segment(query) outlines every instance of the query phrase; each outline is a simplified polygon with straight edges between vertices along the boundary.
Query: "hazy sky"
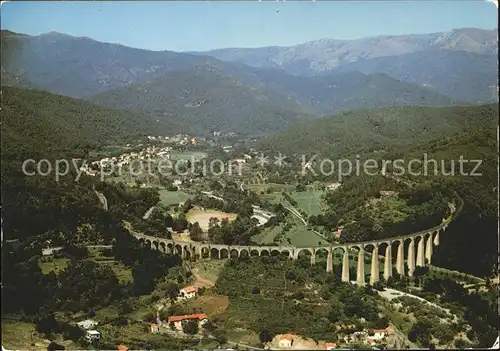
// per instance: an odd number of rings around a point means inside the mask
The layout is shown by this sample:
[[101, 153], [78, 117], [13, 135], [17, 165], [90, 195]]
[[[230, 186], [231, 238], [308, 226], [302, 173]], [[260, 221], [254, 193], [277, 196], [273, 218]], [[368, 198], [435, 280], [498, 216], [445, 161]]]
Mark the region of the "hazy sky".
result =
[[392, 35], [446, 31], [456, 28], [471, 27], [490, 29], [497, 28], [497, 11], [494, 5], [483, 0], [429, 1], [419, 0], [414, 2], [392, 1], [299, 1], [295, 2], [255, 1], [234, 1], [230, 2], [214, 1], [184, 2], [124, 2], [120, 1], [106, 2], [2, 2], [2, 29], [33, 35], [55, 31], [76, 36], [86, 36], [100, 41], [118, 43], [133, 47], [156, 50], [190, 51], [229, 47], [256, 47], [277, 45], [286, 46], [324, 38], [349, 39], [386, 34]]

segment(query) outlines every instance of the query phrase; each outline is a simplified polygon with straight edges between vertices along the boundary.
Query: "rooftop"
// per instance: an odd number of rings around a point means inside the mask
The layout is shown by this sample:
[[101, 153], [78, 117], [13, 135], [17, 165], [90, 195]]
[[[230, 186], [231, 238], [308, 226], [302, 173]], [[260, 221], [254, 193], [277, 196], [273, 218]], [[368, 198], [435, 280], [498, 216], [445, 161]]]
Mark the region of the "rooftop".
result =
[[198, 288], [197, 286], [187, 286], [180, 290], [185, 292], [188, 293], [195, 292], [199, 289]]
[[172, 316], [168, 317], [168, 323], [177, 322], [185, 320], [196, 319], [200, 320], [205, 319], [207, 318], [205, 314], [194, 314], [190, 315]]
[[282, 334], [280, 335], [279, 336], [279, 340], [288, 340], [293, 341], [293, 335], [291, 334]]

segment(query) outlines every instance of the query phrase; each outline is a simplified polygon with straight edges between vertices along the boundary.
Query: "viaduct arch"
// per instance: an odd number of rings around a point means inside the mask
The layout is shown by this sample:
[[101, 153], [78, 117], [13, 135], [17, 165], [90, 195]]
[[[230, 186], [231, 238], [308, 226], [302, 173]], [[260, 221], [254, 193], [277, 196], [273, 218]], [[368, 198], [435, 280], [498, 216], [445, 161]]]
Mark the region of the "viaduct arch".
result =
[[379, 274], [381, 261], [383, 261], [383, 275], [386, 280], [393, 275], [393, 257], [396, 256], [395, 267], [399, 275], [405, 275], [405, 260], [408, 265], [408, 276], [413, 276], [416, 267], [425, 265], [432, 262], [433, 247], [440, 245], [440, 235], [445, 232], [449, 224], [461, 211], [463, 204], [462, 200], [457, 196], [459, 203], [458, 209], [450, 205], [451, 214], [447, 219], [443, 219], [441, 224], [430, 229], [406, 235], [371, 241], [314, 247], [234, 245], [225, 245], [197, 242], [175, 242], [170, 239], [165, 239], [137, 233], [131, 234], [137, 239], [154, 249], [171, 254], [178, 254], [183, 258], [188, 259], [197, 255], [204, 258], [218, 259], [245, 256], [251, 257], [262, 256], [282, 255], [294, 260], [298, 259], [301, 253], [310, 254], [311, 265], [316, 264], [316, 254], [323, 250], [327, 255], [326, 272], [333, 272], [333, 256], [335, 251], [340, 251], [342, 255], [342, 281], [350, 282], [350, 260], [349, 253], [357, 250], [356, 284], [361, 285], [366, 285], [365, 276], [365, 249], [371, 250], [370, 274], [369, 284], [373, 284], [380, 280]]

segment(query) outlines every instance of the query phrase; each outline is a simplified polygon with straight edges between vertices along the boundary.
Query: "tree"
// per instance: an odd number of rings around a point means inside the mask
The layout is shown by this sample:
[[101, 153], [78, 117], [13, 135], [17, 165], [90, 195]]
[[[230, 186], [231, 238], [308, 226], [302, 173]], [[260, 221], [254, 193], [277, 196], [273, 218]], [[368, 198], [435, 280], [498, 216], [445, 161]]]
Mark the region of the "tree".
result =
[[305, 296], [304, 292], [300, 291], [296, 292], [293, 296], [294, 299], [298, 300], [302, 300], [306, 297]]
[[43, 315], [35, 320], [35, 327], [37, 331], [37, 332], [45, 334], [57, 333], [59, 332], [61, 328], [59, 324], [55, 318], [55, 316], [53, 312], [49, 312], [49, 313]]
[[223, 188], [220, 182], [219, 182], [215, 180], [210, 183], [210, 189], [214, 191], [217, 191], [222, 189]]
[[342, 312], [337, 308], [333, 307], [329, 312], [327, 317], [328, 319], [331, 323], [335, 323], [339, 322], [342, 316]]
[[214, 329], [212, 333], [213, 336], [219, 344], [219, 345], [223, 345], [227, 343], [228, 340], [226, 335], [225, 332], [220, 329]]
[[120, 304], [119, 310], [120, 314], [124, 315], [132, 312], [133, 311], [133, 307], [131, 301], [128, 299], [127, 299]]
[[54, 341], [53, 341], [48, 345], [47, 350], [47, 351], [64, 350], [65, 350], [65, 348], [64, 346], [59, 344]]
[[83, 337], [84, 335], [84, 331], [80, 328], [78, 326], [65, 323], [62, 327], [62, 332], [65, 339], [76, 341]]
[[423, 278], [429, 271], [429, 267], [416, 266], [414, 273], [413, 271], [413, 276], [418, 280], [419, 284], [419, 285], [423, 285]]
[[189, 231], [191, 240], [196, 241], [200, 241], [202, 237], [203, 231], [200, 226], [198, 222], [196, 222], [190, 226]]
[[146, 313], [143, 318], [144, 318], [145, 321], [150, 322], [152, 323], [156, 321], [156, 313], [154, 311], [150, 311]]
[[169, 298], [173, 304], [174, 301], [175, 302], [179, 294], [179, 287], [177, 284], [173, 283], [167, 283], [165, 286], [165, 296]]
[[261, 330], [259, 334], [259, 338], [260, 342], [264, 344], [268, 342], [271, 342], [273, 338], [273, 335], [268, 331], [270, 330], [265, 329], [263, 330]]
[[387, 317], [388, 316], [384, 316], [380, 318], [377, 318], [373, 323], [373, 328], [376, 329], [384, 329], [388, 327], [389, 325], [389, 321]]
[[182, 324], [183, 331], [184, 333], [193, 335], [198, 333], [199, 326], [197, 320], [188, 320]]
[[255, 286], [255, 287], [252, 288], [252, 294], [256, 295], [260, 294], [260, 288]]
[[143, 263], [136, 263], [132, 268], [132, 274], [134, 283], [134, 289], [137, 295], [148, 294], [154, 290], [155, 284], [155, 278], [154, 271], [150, 269]]
[[455, 343], [455, 347], [458, 349], [465, 349], [471, 347], [471, 343], [466, 340], [462, 338], [457, 338], [459, 339], [456, 339], [454, 343]]
[[175, 231], [180, 232], [184, 230], [188, 227], [189, 222], [187, 221], [186, 216], [184, 213], [181, 213], [174, 221], [172, 227], [172, 229]]
[[378, 281], [373, 284], [373, 289], [380, 291], [384, 291], [384, 284], [380, 281]]
[[302, 192], [306, 190], [306, 186], [303, 184], [298, 184], [295, 189], [295, 191], [300, 192]]

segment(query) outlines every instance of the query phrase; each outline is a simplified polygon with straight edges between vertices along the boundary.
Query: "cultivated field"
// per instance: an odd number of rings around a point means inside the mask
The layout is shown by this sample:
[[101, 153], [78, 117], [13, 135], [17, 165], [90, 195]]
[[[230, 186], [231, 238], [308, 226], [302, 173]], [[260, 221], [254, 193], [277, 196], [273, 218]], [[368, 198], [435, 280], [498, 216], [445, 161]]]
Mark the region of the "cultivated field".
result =
[[[299, 247], [308, 247], [322, 245], [327, 245], [326, 241], [321, 236], [310, 230], [297, 218], [291, 215], [287, 221], [290, 221], [293, 225], [291, 229], [287, 231], [282, 239], [283, 245], [289, 245]], [[282, 230], [282, 224], [271, 228], [266, 228], [259, 234], [251, 238], [259, 244], [271, 244], [276, 236], [280, 234]]]
[[219, 211], [213, 210], [203, 210], [195, 208], [189, 211], [186, 216], [187, 220], [191, 223], [198, 222], [201, 228], [205, 231], [207, 231], [209, 227], [209, 220], [214, 217], [219, 219], [220, 222], [223, 218], [227, 218], [231, 221], [235, 220], [238, 214], [232, 213], [227, 213]]
[[64, 271], [69, 264], [70, 263], [70, 259], [64, 258], [60, 258], [44, 257], [40, 259], [39, 264], [41, 270], [43, 274], [48, 274], [52, 272], [56, 274], [60, 273], [60, 272]]
[[191, 269], [195, 278], [194, 285], [209, 287], [214, 286], [217, 280], [222, 269], [226, 262], [225, 260], [200, 259], [195, 262], [191, 262], [190, 265]]
[[264, 228], [261, 233], [258, 234], [252, 237], [253, 238], [251, 239], [260, 244], [271, 244], [273, 243], [273, 239], [280, 233], [282, 229], [282, 225], [278, 225], [270, 228]]
[[308, 190], [301, 192], [295, 192], [291, 193], [291, 197], [297, 202], [299, 208], [305, 212], [308, 216], [321, 214], [325, 212], [327, 206], [322, 197], [324, 194], [324, 192], [320, 190]]
[[[35, 325], [34, 324], [16, 320], [8, 317], [2, 317], [2, 346], [7, 349], [24, 350], [46, 350], [50, 342], [50, 341], [39, 336], [35, 329]], [[59, 337], [54, 340], [63, 345], [67, 349], [71, 349], [75, 350], [81, 348], [73, 342], [69, 340], [63, 340]]]
[[290, 240], [292, 245], [298, 247], [308, 247], [322, 245], [326, 245], [326, 241], [322, 237], [310, 230], [304, 225], [302, 223], [298, 223], [287, 232], [287, 236]]
[[226, 310], [229, 305], [229, 298], [226, 296], [217, 295], [213, 296], [200, 296], [193, 299], [184, 300], [176, 305], [182, 306], [188, 311], [200, 310], [207, 314], [209, 318], [213, 318], [218, 315], [222, 313]]
[[182, 231], [184, 232], [173, 232], [172, 235], [172, 239], [176, 242], [192, 242], [191, 237], [190, 239], [189, 231], [187, 230]]
[[188, 194], [185, 193], [181, 191], [175, 191], [161, 190], [159, 191], [160, 199], [160, 204], [164, 206], [168, 206], [173, 204], [177, 204], [181, 202], [185, 202], [189, 197]]

